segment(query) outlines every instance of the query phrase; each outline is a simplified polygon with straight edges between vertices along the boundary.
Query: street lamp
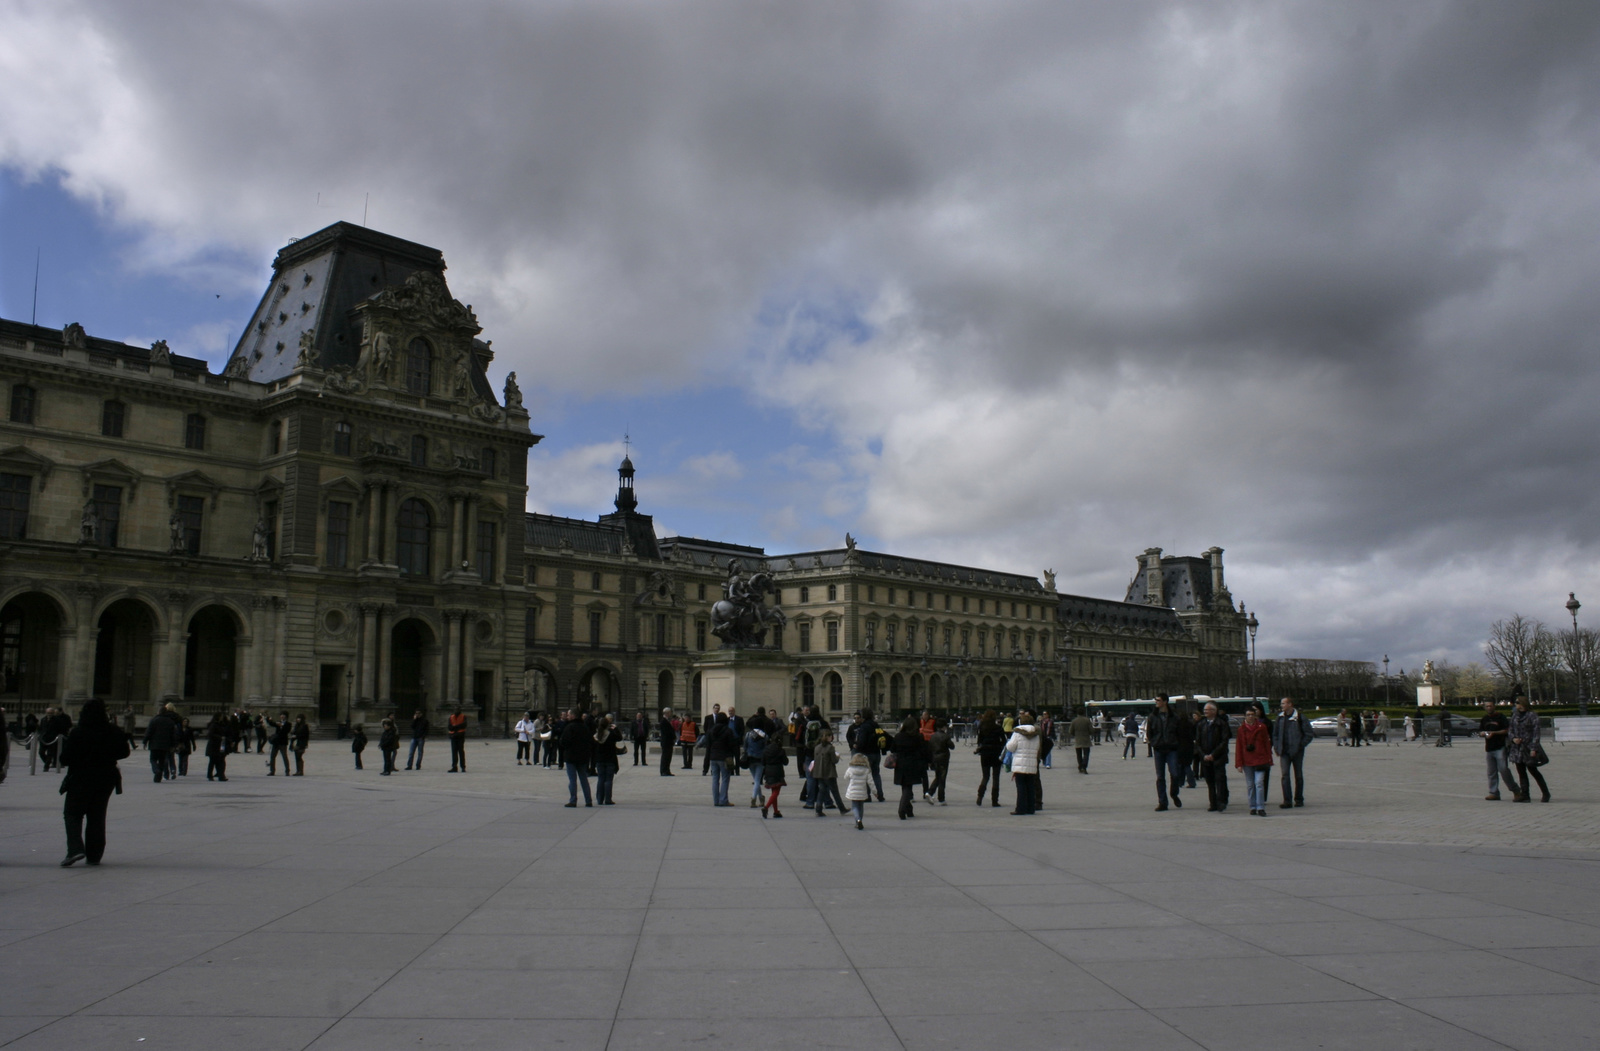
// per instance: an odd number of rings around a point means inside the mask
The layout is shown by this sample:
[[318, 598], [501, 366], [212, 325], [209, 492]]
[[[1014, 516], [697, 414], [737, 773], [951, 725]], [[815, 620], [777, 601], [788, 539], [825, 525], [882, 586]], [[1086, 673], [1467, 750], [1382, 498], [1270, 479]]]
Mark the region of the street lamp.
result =
[[1390, 707], [1390, 682], [1388, 672], [1388, 667], [1390, 663], [1390, 659], [1386, 654], [1382, 661], [1384, 668], [1385, 698], [1385, 707]]
[[1251, 667], [1250, 671], [1251, 697], [1252, 701], [1256, 700], [1256, 636], [1259, 624], [1253, 612], [1248, 615], [1246, 623], [1249, 635], [1250, 645], [1250, 659]]
[[1588, 717], [1588, 695], [1585, 682], [1583, 653], [1578, 633], [1577, 614], [1582, 605], [1575, 597], [1575, 593], [1569, 591], [1569, 599], [1565, 606], [1571, 616], [1573, 624], [1572, 649], [1574, 668], [1578, 681], [1578, 704], [1580, 717]]

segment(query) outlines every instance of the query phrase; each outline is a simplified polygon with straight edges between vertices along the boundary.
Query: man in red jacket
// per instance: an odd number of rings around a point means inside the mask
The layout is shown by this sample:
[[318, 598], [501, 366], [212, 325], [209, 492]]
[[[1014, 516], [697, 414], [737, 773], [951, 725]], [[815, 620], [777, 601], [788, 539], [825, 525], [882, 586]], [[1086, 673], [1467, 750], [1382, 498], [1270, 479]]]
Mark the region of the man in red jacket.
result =
[[458, 706], [447, 722], [447, 731], [451, 752], [451, 772], [466, 772], [465, 745], [467, 726], [467, 718]]

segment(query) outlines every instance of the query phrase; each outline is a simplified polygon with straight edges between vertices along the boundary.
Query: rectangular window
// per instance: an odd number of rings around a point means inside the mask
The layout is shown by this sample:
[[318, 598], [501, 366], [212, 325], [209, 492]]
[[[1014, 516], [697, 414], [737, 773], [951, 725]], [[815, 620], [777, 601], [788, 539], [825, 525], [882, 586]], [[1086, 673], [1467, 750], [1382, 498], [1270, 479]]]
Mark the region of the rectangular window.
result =
[[829, 675], [829, 705], [830, 711], [843, 711], [843, 686], [842, 679], [837, 675]]
[[602, 591], [602, 576], [598, 571], [591, 574], [591, 589], [595, 591]]
[[177, 501], [177, 511], [181, 524], [181, 544], [183, 552], [192, 557], [196, 557], [200, 554], [204, 501], [203, 497], [187, 496], [178, 496]]
[[537, 642], [538, 620], [540, 610], [539, 606], [529, 606], [525, 611], [524, 646], [532, 646]]
[[707, 623], [703, 620], [697, 620], [695, 624], [695, 642], [697, 650], [702, 651], [707, 650], [708, 630]]
[[107, 548], [117, 548], [119, 539], [121, 488], [96, 484], [93, 489], [93, 500], [97, 523], [96, 541], [99, 546]]
[[486, 447], [481, 450], [480, 457], [480, 469], [491, 478], [495, 477], [497, 465], [496, 451], [492, 448]]
[[970, 630], [964, 627], [961, 629], [960, 642], [960, 655], [964, 657], [969, 655], [970, 639]]
[[947, 626], [943, 632], [943, 649], [942, 651], [944, 655], [950, 655], [952, 649], [953, 629]]
[[420, 435], [414, 435], [411, 440], [410, 451], [410, 463], [414, 466], [427, 466], [427, 438]]
[[876, 591], [875, 586], [869, 585], [867, 589], [867, 601], [870, 603], [876, 603]]
[[350, 529], [352, 512], [352, 504], [345, 502], [329, 502], [327, 521], [326, 565], [333, 568], [344, 568], [348, 567]]
[[125, 417], [125, 404], [116, 400], [109, 400], [103, 403], [102, 416], [102, 435], [119, 438], [123, 436]]
[[951, 610], [952, 606], [952, 597], [947, 593], [943, 598], [943, 608], [947, 611]]
[[351, 455], [352, 439], [352, 429], [351, 424], [345, 421], [340, 421], [335, 424], [333, 446], [335, 455], [346, 456]]
[[268, 561], [276, 561], [276, 544], [278, 536], [278, 510], [279, 506], [277, 501], [267, 501], [263, 507], [263, 516], [266, 526], [266, 551]]
[[809, 587], [805, 586], [799, 587], [799, 604], [808, 604], [810, 600], [809, 597]]
[[13, 474], [0, 474], [0, 540], [25, 540], [30, 506], [32, 476]]
[[1017, 615], [1017, 603], [1012, 601], [1010, 614], [1014, 619]]
[[833, 602], [837, 600], [837, 585], [833, 584], [829, 584], [827, 587], [827, 598], [829, 602]]
[[15, 384], [12, 388], [12, 392], [10, 408], [10, 420], [15, 423], [30, 424], [34, 423], [36, 404], [36, 393], [33, 387], [23, 384]]
[[891, 605], [895, 604], [896, 598], [896, 589], [892, 587], [887, 588], [886, 601], [887, 604]]
[[668, 626], [666, 614], [656, 614], [654, 620], [656, 650], [663, 651], [668, 648]]
[[479, 521], [477, 529], [477, 556], [480, 579], [485, 583], [492, 583], [496, 575], [497, 531], [495, 522]]
[[799, 652], [803, 653], [807, 653], [811, 652], [811, 623], [802, 621], [799, 625]]
[[832, 620], [826, 621], [826, 628], [827, 650], [831, 652], [837, 651], [839, 647], [839, 639], [838, 634], [839, 622]]
[[206, 420], [204, 416], [197, 413], [186, 415], [184, 441], [185, 448], [193, 450], [201, 450], [205, 449], [206, 431]]
[[877, 626], [872, 622], [868, 622], [865, 629], [865, 633], [864, 648], [868, 651], [874, 651], [875, 649]]
[[591, 648], [598, 649], [601, 645], [601, 633], [603, 614], [599, 611], [589, 611], [589, 639]]
[[784, 645], [784, 626], [780, 624], [773, 627], [772, 644], [775, 649], [782, 650]]
[[961, 609], [964, 613], [969, 611], [969, 596], [962, 596]]
[[275, 420], [269, 424], [269, 455], [277, 455], [281, 452], [283, 427], [281, 421]]
[[931, 591], [925, 594], [925, 607], [929, 609], [934, 609], [934, 595]]
[[697, 585], [697, 600], [702, 601], [706, 600], [706, 586], [703, 582]]

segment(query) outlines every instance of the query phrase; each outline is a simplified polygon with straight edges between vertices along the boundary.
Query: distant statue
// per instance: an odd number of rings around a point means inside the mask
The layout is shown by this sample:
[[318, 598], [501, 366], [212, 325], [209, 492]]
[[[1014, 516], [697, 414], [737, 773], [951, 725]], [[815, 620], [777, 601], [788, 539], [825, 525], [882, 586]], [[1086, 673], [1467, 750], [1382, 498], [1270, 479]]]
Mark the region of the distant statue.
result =
[[315, 333], [309, 330], [302, 333], [299, 340], [299, 351], [297, 361], [297, 368], [316, 368], [319, 364], [319, 354], [315, 346]]
[[728, 565], [728, 577], [723, 587], [725, 597], [713, 605], [711, 632], [728, 646], [735, 649], [763, 647], [769, 627], [784, 625], [788, 621], [782, 610], [765, 604], [765, 597], [767, 593], [781, 594], [769, 574], [761, 571], [746, 579], [740, 561], [730, 558]]
[[269, 538], [268, 524], [264, 516], [258, 518], [253, 532], [251, 557], [251, 561], [268, 561], [270, 557], [268, 548]]
[[1429, 684], [1434, 683], [1434, 675], [1435, 669], [1433, 660], [1429, 659], [1424, 661], [1423, 672], [1423, 682]]
[[68, 349], [85, 349], [87, 345], [87, 336], [85, 330], [79, 322], [71, 322], [62, 328], [62, 342]]
[[371, 370], [370, 375], [372, 379], [387, 381], [394, 356], [394, 344], [392, 336], [385, 332], [379, 332], [374, 336], [371, 355]]
[[169, 518], [169, 553], [176, 554], [184, 551], [186, 547], [182, 514], [175, 509]]
[[857, 541], [848, 531], [845, 535], [845, 544], [847, 552], [854, 552], [857, 547]]
[[1052, 592], [1056, 592], [1056, 575], [1052, 569], [1047, 569], [1043, 571], [1043, 576], [1046, 590]]
[[250, 364], [250, 359], [241, 353], [233, 357], [226, 366], [223, 372], [224, 377], [243, 380], [249, 378]]
[[452, 356], [450, 389], [453, 397], [464, 400], [470, 393], [470, 376], [469, 357], [466, 351], [458, 346], [454, 351]]
[[80, 522], [80, 543], [93, 543], [97, 540], [99, 521], [97, 511], [94, 501], [90, 499], [84, 504]]
[[509, 372], [505, 382], [504, 393], [504, 406], [508, 409], [519, 409], [523, 407], [522, 394], [516, 380], [516, 372]]
[[171, 357], [168, 345], [165, 340], [157, 340], [151, 345], [149, 360], [152, 365], [170, 365]]

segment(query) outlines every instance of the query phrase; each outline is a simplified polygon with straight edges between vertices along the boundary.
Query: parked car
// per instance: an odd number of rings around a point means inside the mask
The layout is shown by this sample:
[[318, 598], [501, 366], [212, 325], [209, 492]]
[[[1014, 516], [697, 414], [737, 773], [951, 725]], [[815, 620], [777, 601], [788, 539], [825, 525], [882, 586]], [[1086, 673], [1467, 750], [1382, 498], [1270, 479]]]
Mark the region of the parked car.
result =
[[1311, 720], [1311, 726], [1315, 737], [1337, 736], [1337, 716], [1322, 716]]

